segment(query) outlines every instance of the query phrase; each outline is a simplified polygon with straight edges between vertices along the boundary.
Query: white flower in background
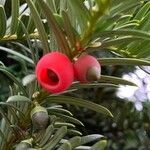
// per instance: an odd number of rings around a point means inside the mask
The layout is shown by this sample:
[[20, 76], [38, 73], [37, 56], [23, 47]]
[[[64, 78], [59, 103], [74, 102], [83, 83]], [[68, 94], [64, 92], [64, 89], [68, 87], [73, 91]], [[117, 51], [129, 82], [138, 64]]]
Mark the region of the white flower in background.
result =
[[[147, 73], [137, 67], [135, 71], [132, 73], [126, 74], [122, 76], [122, 78], [128, 80], [128, 81], [132, 81], [134, 84], [135, 82], [138, 87], [128, 86], [120, 86], [120, 87], [117, 92], [117, 96], [123, 99], [124, 99], [134, 102], [135, 108], [139, 111], [141, 111], [143, 109], [142, 102], [146, 101], [150, 101], [150, 74]], [[150, 67], [144, 67], [144, 69], [148, 72], [150, 72]]]

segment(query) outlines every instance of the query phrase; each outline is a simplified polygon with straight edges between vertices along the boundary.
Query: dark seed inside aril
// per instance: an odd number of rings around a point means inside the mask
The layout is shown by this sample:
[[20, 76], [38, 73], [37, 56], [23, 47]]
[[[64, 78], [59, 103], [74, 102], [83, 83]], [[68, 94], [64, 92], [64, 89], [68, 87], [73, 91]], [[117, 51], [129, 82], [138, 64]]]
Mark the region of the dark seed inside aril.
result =
[[51, 71], [53, 70], [48, 69], [47, 73], [50, 79], [54, 82], [58, 82], [59, 81], [58, 77], [55, 72]]

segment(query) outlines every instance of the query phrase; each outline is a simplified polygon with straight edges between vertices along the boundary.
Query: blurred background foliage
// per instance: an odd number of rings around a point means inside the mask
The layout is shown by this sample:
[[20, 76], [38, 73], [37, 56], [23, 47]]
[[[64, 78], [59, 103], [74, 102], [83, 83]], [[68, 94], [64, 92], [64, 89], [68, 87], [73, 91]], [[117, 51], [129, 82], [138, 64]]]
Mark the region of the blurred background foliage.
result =
[[[117, 96], [117, 89], [110, 87], [94, 87], [77, 90], [77, 91], [68, 93], [67, 95], [89, 100], [102, 105], [109, 109], [113, 114], [115, 118], [108, 118], [107, 116], [101, 115], [85, 108], [80, 108], [76, 106], [73, 107], [69, 105], [63, 105], [66, 109], [73, 113], [75, 118], [78, 118], [86, 127], [77, 126], [78, 129], [85, 135], [97, 133], [105, 136], [108, 141], [107, 148], [105, 149], [120, 150], [122, 149], [127, 150], [146, 150], [150, 149], [150, 102], [148, 97], [142, 101], [142, 110], [137, 110], [134, 103], [136, 101], [126, 98], [124, 99]], [[95, 26], [94, 33], [91, 38], [83, 42], [86, 46], [86, 50], [98, 58], [135, 58], [149, 61], [150, 55], [150, 25], [149, 21], [150, 17], [150, 1], [130, 0], [125, 1], [119, 0], [113, 0], [110, 5], [110, 10], [97, 21]], [[0, 51], [0, 63], [5, 64], [10, 72], [19, 79], [20, 79], [33, 72], [34, 67], [23, 59], [5, 51]], [[31, 41], [25, 40], [19, 39], [8, 40], [8, 39], [0, 40], [0, 46], [15, 50], [28, 57], [33, 54], [28, 52], [30, 47], [37, 54], [37, 58], [33, 58], [36, 60], [43, 54], [41, 42], [34, 37]], [[125, 74], [133, 73], [137, 68], [132, 65], [119, 65], [109, 63], [111, 64], [102, 66], [102, 74], [105, 75], [121, 77]], [[0, 99], [3, 101], [9, 97], [11, 88], [15, 86], [11, 80], [5, 78], [4, 74], [0, 72]], [[101, 33], [97, 36], [97, 31], [116, 31], [120, 29], [124, 30], [124, 36], [118, 37], [118, 35], [123, 35], [123, 33], [111, 36], [107, 38], [107, 35], [111, 34], [110, 32]], [[7, 19], [12, 15], [11, 8], [11, 0], [7, 0], [4, 7], [6, 13]], [[96, 40], [96, 44], [100, 41], [102, 41], [102, 47], [89, 44], [93, 39], [101, 34], [106, 36]], [[133, 32], [125, 33], [130, 30], [138, 30], [143, 31], [143, 35], [141, 32], [137, 32], [138, 35], [131, 33]], [[25, 0], [20, 1], [20, 6], [26, 2]], [[82, 25], [80, 30], [77, 29], [79, 35], [82, 31]], [[47, 25], [45, 22], [44, 26], [47, 30]], [[145, 78], [140, 80], [140, 82], [144, 82]], [[52, 31], [46, 31], [47, 34]], [[95, 2], [92, 0], [91, 5]], [[90, 4], [90, 0], [86, 2]], [[128, 91], [124, 91], [125, 95]], [[59, 15], [59, 8], [57, 12]], [[147, 73], [149, 77], [150, 72]]]

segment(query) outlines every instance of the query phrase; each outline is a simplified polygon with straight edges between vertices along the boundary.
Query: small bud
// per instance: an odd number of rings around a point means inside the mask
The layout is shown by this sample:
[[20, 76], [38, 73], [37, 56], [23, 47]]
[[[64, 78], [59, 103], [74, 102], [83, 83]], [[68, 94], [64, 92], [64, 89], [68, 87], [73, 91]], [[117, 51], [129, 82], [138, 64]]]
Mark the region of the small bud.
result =
[[46, 129], [49, 123], [49, 118], [47, 110], [43, 107], [39, 105], [37, 105], [31, 112], [31, 117], [32, 123], [34, 128], [39, 130], [44, 129]]
[[32, 147], [32, 140], [34, 139], [27, 139], [29, 140], [24, 140], [19, 143], [16, 147], [15, 150], [27, 150], [27, 149]]

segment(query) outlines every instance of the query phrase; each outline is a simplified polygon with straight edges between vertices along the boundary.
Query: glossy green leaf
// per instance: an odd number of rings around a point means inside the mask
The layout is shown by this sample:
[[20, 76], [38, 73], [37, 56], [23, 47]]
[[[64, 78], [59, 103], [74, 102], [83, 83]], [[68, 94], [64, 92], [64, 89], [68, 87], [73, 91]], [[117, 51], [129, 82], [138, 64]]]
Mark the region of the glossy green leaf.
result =
[[139, 22], [135, 23], [137, 22], [132, 22], [134, 23], [128, 23], [121, 25], [117, 27], [115, 27], [115, 30], [125, 29], [134, 27], [138, 27], [139, 26]]
[[83, 136], [81, 139], [81, 143], [79, 144], [83, 145], [87, 143], [89, 143], [93, 141], [97, 141], [104, 137], [104, 136], [97, 134], [90, 134], [92, 135]]
[[[4, 116], [1, 120], [0, 127], [2, 133], [6, 133], [4, 134], [6, 138], [7, 137], [6, 141], [4, 139], [0, 139], [0, 142], [1, 148], [5, 148], [4, 147], [6, 143], [5, 143], [8, 139], [9, 137], [10, 131], [12, 131], [11, 134], [13, 131], [11, 127], [10, 129], [10, 127], [6, 120], [5, 121], [5, 117]], [[3, 111], [3, 110], [2, 109], [2, 111]]]
[[61, 108], [54, 108], [48, 107], [50, 108], [47, 108], [48, 111], [53, 112], [64, 114], [71, 116], [73, 116], [73, 114], [69, 111], [65, 109]]
[[10, 96], [7, 100], [8, 104], [9, 103], [17, 104], [17, 106], [24, 114], [28, 114], [27, 113], [28, 106], [33, 104], [31, 100], [28, 98], [24, 96], [18, 95], [12, 95], [14, 96]]
[[67, 141], [71, 144], [72, 148], [74, 148], [80, 145], [81, 141], [81, 137], [77, 136], [76, 136], [72, 138]]
[[90, 12], [88, 10], [84, 4], [83, 1], [79, 0], [69, 0], [68, 2], [73, 13], [77, 20], [80, 27], [81, 31], [84, 31], [85, 29], [86, 26], [87, 28], [87, 24], [91, 16]]
[[[19, 14], [17, 18], [17, 22], [19, 17], [19, 16], [24, 13], [25, 13], [27, 5], [25, 2], [24, 4], [22, 4], [19, 8]], [[9, 36], [10, 35], [11, 27], [11, 25], [12, 21], [11, 23], [12, 16], [10, 16], [7, 20], [7, 28], [6, 32]], [[11, 35], [14, 36], [16, 35]], [[20, 1], [21, 0], [19, 0], [19, 1]], [[17, 30], [17, 29], [16, 28], [16, 30]]]
[[29, 49], [30, 53], [31, 53], [32, 59], [34, 62], [35, 64], [38, 60], [37, 55], [37, 53], [35, 53], [35, 49], [38, 47], [36, 46], [33, 47], [33, 44], [32, 44], [30, 36], [28, 32], [24, 23], [20, 20], [19, 21], [19, 22], [24, 34], [24, 38], [25, 38], [28, 44], [28, 46], [29, 48], [24, 47], [25, 49]]
[[23, 85], [26, 86], [32, 82], [36, 80], [36, 78], [35, 74], [28, 74], [30, 75], [26, 75], [22, 80]]
[[28, 98], [24, 96], [18, 95], [13, 95], [15, 96], [10, 96], [7, 100], [8, 103], [13, 102], [25, 102], [32, 103], [32, 101]]
[[53, 125], [49, 125], [46, 130], [45, 134], [44, 135], [39, 143], [39, 144], [41, 147], [45, 145], [52, 135], [54, 131], [54, 126]]
[[30, 13], [28, 24], [27, 26], [27, 30], [29, 34], [33, 33], [36, 27], [32, 16], [31, 15]]
[[13, 129], [11, 127], [11, 122], [7, 115], [6, 115], [4, 110], [3, 110], [1, 106], [0, 107], [0, 112], [1, 116], [5, 119], [6, 123], [11, 131], [13, 131]]
[[51, 121], [51, 125], [52, 123], [54, 125], [56, 121], [57, 121], [61, 118], [59, 118], [55, 115], [49, 115]]
[[40, 150], [37, 148], [29, 148], [26, 150]]
[[62, 108], [64, 106], [60, 105], [54, 105], [49, 108]]
[[56, 1], [53, 0], [49, 1], [51, 0], [46, 0], [47, 3], [52, 11], [52, 12], [56, 13], [57, 11], [56, 5]]
[[148, 11], [149, 11], [150, 7], [150, 2], [146, 2], [148, 3], [144, 3], [146, 4], [142, 6], [144, 7], [140, 8], [140, 9], [136, 14], [134, 17], [134, 19], [140, 20], [143, 19], [143, 18]]
[[[116, 46], [114, 45], [118, 46], [122, 44], [126, 44], [126, 45], [131, 42], [135, 41], [139, 41], [143, 40], [139, 37], [133, 36], [126, 36], [124, 37], [117, 38], [115, 39], [109, 40], [102, 42], [101, 46], [97, 47], [97, 49], [100, 48], [98, 49], [103, 49], [108, 47], [111, 46]], [[119, 47], [118, 50], [119, 52]]]
[[91, 147], [90, 150], [105, 150], [107, 143], [107, 141], [106, 140], [102, 140], [98, 142]]
[[59, 129], [58, 130], [51, 139], [48, 143], [49, 144], [47, 144], [42, 148], [45, 149], [50, 149], [48, 150], [54, 149], [54, 148], [60, 140], [64, 137], [67, 132], [67, 128], [68, 127], [64, 126]]
[[1, 0], [0, 3], [0, 5], [3, 5], [4, 7], [6, 0]]
[[70, 116], [67, 116], [67, 115], [55, 112], [49, 112], [50, 115], [54, 115], [68, 122], [76, 124], [83, 126], [84, 126], [82, 122], [77, 119]]
[[48, 101], [50, 103], [62, 103], [69, 104], [82, 107], [90, 109], [97, 112], [102, 113], [109, 116], [113, 117], [112, 113], [106, 108], [100, 105], [94, 103], [90, 101], [85, 100], [78, 98], [67, 96], [56, 96], [58, 97], [54, 96], [52, 96], [45, 99], [45, 101]]
[[146, 48], [142, 49], [143, 50], [139, 52], [136, 56], [137, 58], [141, 58], [145, 57], [145, 58], [149, 57], [150, 53], [150, 45], [148, 44]]
[[0, 46], [0, 51], [4, 51], [8, 53], [16, 56], [26, 61], [31, 64], [34, 64], [33, 60], [26, 56], [14, 50], [4, 47]]
[[67, 131], [68, 135], [75, 136], [81, 136], [82, 134], [82, 133], [74, 129], [68, 129]]
[[119, 36], [133, 36], [138, 37], [144, 40], [150, 40], [150, 33], [144, 32], [146, 31], [135, 30], [127, 29], [129, 30], [125, 29], [127, 30], [123, 29], [125, 30], [119, 30], [105, 31], [97, 33], [97, 37], [104, 37], [102, 38], [106, 37]]
[[1, 130], [0, 128], [0, 134], [1, 140], [4, 140], [2, 141], [6, 143], [7, 141], [7, 140], [4, 134]]
[[[20, 114], [23, 119], [24, 119], [25, 116], [24, 115], [22, 111], [15, 106], [9, 103], [4, 102], [0, 102], [0, 105], [5, 106], [12, 108], [18, 112]], [[16, 115], [16, 114], [15, 113], [15, 115]]]
[[0, 66], [6, 67], [5, 66], [4, 64], [1, 60], [0, 62]]
[[100, 77], [99, 82], [109, 83], [116, 84], [127, 85], [134, 86], [138, 86], [136, 84], [130, 81], [117, 77], [104, 75], [101, 75], [101, 79]]
[[17, 38], [19, 38], [23, 37], [24, 33], [25, 35], [21, 22], [23, 23], [26, 28], [29, 20], [29, 14], [23, 14], [22, 16], [21, 14], [21, 18], [20, 16], [18, 23], [19, 21], [18, 26], [17, 32], [16, 35], [17, 33]]
[[60, 15], [56, 13], [53, 14], [53, 15], [59, 26], [64, 28], [64, 21], [61, 15]]
[[28, 0], [26, 0], [27, 3], [30, 9], [32, 17], [37, 28], [38, 29], [39, 37], [41, 40], [43, 47], [43, 49], [44, 53], [48, 53], [49, 51], [49, 47], [47, 35], [43, 25], [42, 21], [38, 12], [33, 2], [34, 1]]
[[[19, 118], [15, 110], [11, 107], [7, 106], [8, 110], [8, 117], [10, 113], [11, 115], [10, 120], [11, 118], [11, 124], [17, 123], [15, 124], [17, 124], [19, 120]], [[11, 127], [12, 127], [12, 126], [11, 125]]]
[[90, 150], [91, 147], [89, 146], [78, 146], [78, 147], [74, 149], [76, 150]]
[[41, 131], [36, 134], [35, 135], [34, 140], [36, 143], [43, 142], [40, 140], [42, 140], [45, 133], [45, 130], [41, 130]]
[[11, 29], [10, 27], [11, 31], [10, 29], [11, 34], [15, 34], [16, 30], [17, 32], [18, 24], [19, 12], [19, 8], [20, 0], [12, 0], [12, 1], [11, 5], [12, 3], [11, 10], [12, 17], [11, 22]]
[[50, 27], [53, 31], [56, 37], [57, 41], [57, 42], [59, 45], [63, 53], [65, 53], [69, 56], [71, 56], [70, 50], [68, 44], [68, 43], [65, 36], [64, 35], [63, 31], [62, 30], [59, 26], [56, 20], [55, 19], [55, 18], [52, 13], [52, 12], [47, 4], [48, 3], [46, 3], [43, 1], [39, 0], [37, 1], [40, 7], [41, 7], [44, 14], [47, 19], [48, 23]]
[[57, 150], [72, 150], [72, 147], [70, 143], [68, 142], [66, 142], [62, 144]]
[[135, 7], [141, 4], [140, 1], [133, 0], [131, 1], [123, 1], [117, 5], [113, 7], [112, 8], [109, 13], [111, 14], [111, 17], [114, 17], [118, 15], [121, 15], [122, 12], [130, 10], [130, 9]]
[[150, 17], [150, 10], [145, 17], [144, 17], [140, 23], [140, 26], [137, 28], [142, 30], [145, 31], [149, 31], [150, 29], [150, 21], [149, 23]]
[[76, 44], [76, 35], [75, 35], [73, 26], [72, 26], [69, 18], [66, 12], [64, 11], [62, 11], [62, 15], [64, 23], [64, 28], [67, 35], [67, 36], [72, 48], [75, 48]]
[[99, 58], [98, 60], [102, 66], [109, 65], [127, 65], [142, 66], [140, 65], [145, 66], [150, 66], [150, 61], [140, 59], [130, 58]]
[[[26, 53], [26, 52], [28, 53], [31, 54], [31, 50], [28, 47], [19, 42], [12, 42], [12, 44], [14, 44], [20, 48], [21, 48], [22, 52]], [[27, 51], [25, 52], [25, 51]]]
[[85, 88], [85, 89], [88, 88], [92, 88], [105, 87], [114, 88], [118, 88], [118, 85], [114, 84], [104, 83], [82, 83], [84, 84], [80, 83], [76, 83], [72, 85], [71, 88], [79, 90]]
[[111, 30], [113, 28], [114, 24], [116, 24], [113, 19], [108, 19], [104, 17], [103, 17], [101, 18], [97, 21], [97, 22], [95, 26], [95, 29], [93, 34], [98, 34], [96, 33], [101, 32], [107, 30]]
[[5, 75], [13, 81], [14, 81], [14, 84], [15, 82], [17, 86], [18, 86], [25, 96], [27, 96], [28, 95], [25, 88], [23, 86], [16, 78], [15, 76], [6, 70], [6, 68], [2, 67], [0, 67], [0, 72], [4, 73]]
[[62, 126], [67, 126], [67, 128], [75, 128], [75, 125], [71, 124], [72, 123], [60, 122], [55, 122], [54, 126], [56, 127], [54, 128], [60, 128]]
[[56, 94], [51, 94], [51, 96], [54, 96], [62, 94], [70, 93], [76, 91], [78, 89], [68, 89], [70, 90], [65, 90], [64, 92]]
[[0, 39], [5, 35], [6, 29], [6, 21], [7, 17], [6, 19], [6, 14], [3, 6], [1, 4], [0, 6]]

